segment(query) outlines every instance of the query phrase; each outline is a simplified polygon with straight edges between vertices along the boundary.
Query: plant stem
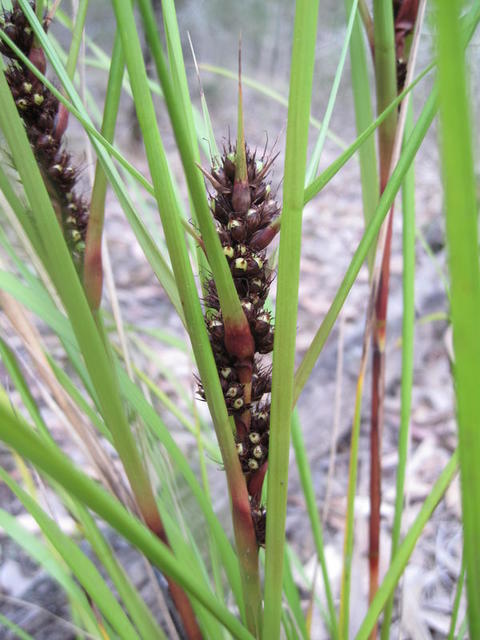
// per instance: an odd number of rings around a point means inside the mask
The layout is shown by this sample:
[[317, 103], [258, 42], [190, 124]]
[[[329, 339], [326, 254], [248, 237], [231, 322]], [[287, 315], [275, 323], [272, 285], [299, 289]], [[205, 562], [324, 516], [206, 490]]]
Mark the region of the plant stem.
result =
[[463, 553], [462, 555], [462, 560], [460, 569], [460, 573], [458, 577], [457, 585], [452, 610], [452, 614], [451, 619], [450, 628], [447, 640], [454, 640], [455, 636], [455, 631], [457, 623], [459, 610], [463, 588], [465, 577], [465, 558]]
[[295, 454], [298, 470], [308, 512], [318, 560], [321, 568], [329, 614], [329, 633], [334, 640], [338, 639], [338, 624], [328, 572], [325, 555], [322, 525], [316, 503], [314, 485], [309, 462], [308, 461], [302, 430], [297, 410], [294, 410], [292, 417], [292, 442]]
[[[415, 179], [414, 166], [412, 165], [406, 175], [402, 191], [403, 213], [403, 313], [402, 336], [402, 359], [401, 412], [398, 449], [399, 457], [397, 471], [395, 509], [391, 546], [391, 563], [394, 559], [400, 540], [401, 525], [404, 500], [404, 489], [409, 439], [409, 428], [411, 405], [411, 396], [413, 377], [413, 358], [415, 315], [414, 281], [415, 273]], [[382, 640], [388, 640], [394, 600], [393, 592], [385, 609], [381, 633]], [[410, 103], [408, 110], [406, 129], [406, 135], [410, 133], [412, 126], [412, 108]]]
[[[381, 436], [383, 429], [383, 416], [385, 357], [386, 325], [389, 286], [391, 239], [392, 235], [393, 207], [387, 222], [386, 237], [375, 309], [372, 336], [372, 385], [370, 447], [370, 513], [369, 536], [369, 602], [372, 601], [378, 587], [380, 535], [381, 469]], [[381, 0], [374, 0], [374, 16], [375, 72], [377, 96], [377, 112], [381, 113], [396, 96], [397, 88], [394, 27], [392, 3]], [[397, 122], [397, 114], [394, 110], [378, 129], [380, 193], [383, 193], [390, 174], [390, 167]], [[371, 636], [372, 640], [378, 636], [376, 625]]]
[[[98, 310], [101, 301], [103, 277], [102, 260], [102, 237], [104, 221], [105, 205], [107, 186], [107, 179], [99, 160], [97, 160], [95, 175], [90, 206], [90, 213], [85, 246], [83, 281], [86, 294], [92, 310]], [[110, 67], [101, 133], [108, 142], [113, 142], [116, 121], [122, 88], [125, 64], [120, 36], [117, 34], [115, 38]]]
[[[354, 98], [355, 115], [357, 134], [359, 135], [371, 125], [373, 118], [367, 62], [363, 37], [358, 16], [356, 16], [351, 37], [350, 50], [351, 72], [351, 79]], [[369, 222], [378, 203], [379, 193], [377, 162], [374, 137], [372, 136], [359, 148], [359, 158], [362, 189], [362, 200], [365, 225]], [[375, 245], [369, 252], [367, 260], [370, 273], [373, 267], [375, 252]], [[352, 0], [345, 0], [347, 16], [351, 10]], [[359, 12], [362, 6], [365, 8], [364, 4], [359, 3]]]
[[300, 260], [302, 216], [304, 201], [304, 185], [315, 50], [318, 10], [318, 3], [314, 0], [298, 0], [296, 7], [291, 68], [283, 198], [283, 219], [280, 237], [276, 314], [276, 329], [274, 342], [268, 484], [265, 587], [265, 608], [263, 636], [266, 640], [279, 638], [281, 613], [283, 562], [289, 460], [290, 429], [293, 395], [293, 382]]
[[77, 13], [74, 17], [72, 36], [72, 40], [66, 65], [66, 71], [71, 80], [73, 80], [77, 66], [78, 57], [80, 49], [89, 1], [90, 0], [80, 0]]
[[459, 0], [437, 0], [438, 54], [441, 138], [446, 214], [447, 247], [451, 287], [451, 311], [455, 360], [453, 367], [456, 391], [465, 560], [469, 629], [471, 638], [480, 637], [480, 562], [478, 541], [480, 537], [480, 468], [480, 440], [478, 436], [480, 425], [480, 395], [477, 390], [480, 377], [480, 333], [478, 327], [480, 312], [480, 280], [478, 250], [478, 208], [472, 143], [473, 137], [465, 55], [462, 44], [460, 14], [464, 4]]
[[[182, 298], [189, 311], [185, 314], [194, 352], [214, 425], [225, 468], [230, 495], [234, 530], [241, 570], [243, 591], [248, 626], [252, 633], [260, 634], [261, 596], [258, 562], [258, 548], [250, 510], [250, 505], [246, 485], [235, 446], [216, 367], [206, 333], [204, 322], [197, 296], [194, 304], [191, 291]], [[150, 0], [139, 0], [139, 6], [159, 77], [185, 171], [188, 185], [215, 280], [226, 325], [229, 318], [232, 322], [228, 323], [241, 338], [245, 320], [248, 333], [251, 339], [250, 330], [238, 297], [209, 209], [202, 177], [195, 164], [190, 135], [182, 114], [184, 107], [179, 105], [172, 85], [154, 19]], [[167, 239], [173, 231], [172, 221], [166, 221], [166, 213], [159, 208]], [[183, 243], [175, 248], [169, 247], [173, 269], [179, 258], [179, 249], [184, 253]], [[145, 135], [151, 137], [150, 128], [155, 126], [155, 115], [152, 107], [151, 124]], [[206, 344], [199, 344], [199, 330], [206, 339]], [[194, 288], [193, 274], [189, 268], [188, 278]], [[154, 147], [150, 152], [156, 156], [158, 152]]]
[[[118, 26], [121, 36], [139, 121], [142, 131], [157, 202], [172, 265], [183, 306], [186, 320], [186, 326], [190, 336], [195, 357], [204, 386], [207, 400], [214, 424], [226, 472], [232, 505], [232, 515], [241, 570], [248, 627], [254, 634], [259, 633], [261, 602], [256, 538], [251, 517], [247, 489], [241, 469], [211, 348], [209, 342], [180, 221], [180, 216], [172, 187], [166, 154], [159, 131], [140, 44], [130, 3], [114, 0], [114, 7]], [[204, 203], [208, 214], [207, 230], [211, 226], [215, 242], [220, 243], [212, 222], [202, 181], [197, 182], [198, 172], [194, 166], [188, 170], [195, 192], [194, 203]], [[191, 146], [188, 132], [180, 126], [183, 136], [183, 151], [191, 157]], [[231, 274], [220, 246], [222, 259], [225, 263], [232, 286]], [[202, 228], [202, 234], [207, 246], [206, 233]], [[178, 109], [173, 102], [175, 113], [179, 116]], [[237, 304], [241, 307], [234, 288]]]
[[419, 147], [435, 116], [437, 107], [437, 93], [434, 89], [430, 95], [421, 114], [418, 119], [381, 198], [373, 216], [364, 233], [331, 305], [295, 374], [294, 396], [293, 401], [296, 403], [311, 373], [350, 290], [374, 240], [389, 210], [405, 174], [414, 158]]
[[419, 513], [398, 549], [398, 553], [387, 572], [356, 635], [355, 640], [367, 640], [375, 626], [379, 616], [392, 592], [404, 571], [418, 539], [436, 507], [456, 474], [458, 465], [458, 456], [456, 450], [440, 475], [421, 508]]

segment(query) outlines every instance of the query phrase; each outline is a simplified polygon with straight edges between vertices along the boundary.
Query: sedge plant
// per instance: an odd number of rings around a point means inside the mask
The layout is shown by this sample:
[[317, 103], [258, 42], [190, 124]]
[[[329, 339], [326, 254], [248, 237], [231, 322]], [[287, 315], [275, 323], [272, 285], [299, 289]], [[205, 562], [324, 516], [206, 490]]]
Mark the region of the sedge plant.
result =
[[[34, 535], [0, 506], [0, 526], [63, 587], [76, 634], [96, 638], [194, 638], [287, 639], [391, 637], [391, 622], [398, 614], [396, 591], [420, 536], [460, 467], [464, 539], [463, 566], [453, 604], [450, 637], [454, 637], [465, 573], [468, 624], [472, 638], [480, 635], [480, 562], [476, 545], [480, 528], [477, 426], [480, 418], [476, 387], [480, 357], [477, 216], [466, 51], [480, 19], [475, 2], [462, 13], [461, 0], [436, 0], [434, 17], [437, 47], [427, 68], [416, 70], [416, 54], [426, 3], [403, 0], [346, 2], [346, 32], [323, 122], [313, 117], [316, 86], [315, 54], [323, 35], [315, 0], [296, 0], [287, 97], [253, 78], [242, 78], [240, 50], [238, 72], [194, 60], [198, 73], [231, 78], [238, 99], [236, 132], [218, 151], [215, 117], [201, 88], [201, 112], [195, 107], [174, 0], [125, 2], [114, 0], [108, 5], [116, 36], [109, 52], [91, 40], [88, 30], [89, 1], [79, 1], [74, 20], [55, 3], [15, 0], [3, 7], [0, 19], [0, 128], [5, 161], [0, 168], [1, 213], [0, 303], [10, 331], [0, 341], [0, 356], [10, 382], [0, 388], [0, 441], [11, 450], [16, 472], [0, 469], [0, 479], [39, 526]], [[458, 445], [408, 530], [402, 525], [413, 378], [415, 250], [414, 170], [417, 153], [440, 108], [440, 118], [454, 345], [453, 371], [458, 413]], [[353, 410], [341, 582], [331, 580], [313, 471], [296, 406], [363, 264], [368, 266], [370, 289], [361, 368]], [[358, 152], [365, 229], [328, 309], [302, 359], [295, 365], [304, 209]], [[394, 203], [401, 189], [403, 214], [403, 296], [402, 385], [395, 509], [390, 564], [383, 580], [379, 572], [382, 436], [387, 305]], [[104, 240], [110, 189], [184, 332], [184, 341], [158, 326], [149, 330], [124, 322], [117, 307], [112, 320], [102, 295], [105, 282], [111, 299], [117, 298]], [[350, 605], [362, 398], [370, 342], [373, 346], [369, 566], [368, 609], [358, 629], [351, 628]], [[286, 136], [281, 197], [270, 173], [282, 160], [268, 148], [257, 150], [245, 140], [252, 128], [244, 92], [259, 92], [273, 109], [286, 109]], [[321, 598], [286, 533], [289, 469], [295, 459], [309, 523], [323, 585]], [[347, 144], [329, 129], [349, 48], [357, 137]], [[159, 608], [150, 608], [108, 541], [109, 528], [138, 550]], [[124, 95], [133, 99], [149, 176], [127, 158], [117, 128]], [[67, 134], [74, 118], [85, 132], [96, 162], [91, 195], [86, 192]], [[164, 351], [174, 348], [188, 359], [196, 391], [182, 383], [164, 361]], [[222, 469], [231, 525], [223, 519], [209, 481], [209, 469]], [[167, 151], [154, 99], [160, 99], [180, 161], [182, 183]], [[82, 83], [87, 66], [104, 74], [103, 111]], [[416, 115], [411, 101], [425, 77], [438, 66], [438, 79]], [[63, 419], [68, 445], [60, 448], [42, 402], [47, 401]], [[52, 493], [74, 524], [74, 542], [47, 507]], [[196, 451], [186, 455], [168, 425], [173, 423], [190, 432]], [[342, 148], [336, 160], [318, 172], [326, 139]], [[57, 22], [70, 30], [69, 46], [62, 47], [51, 32]], [[155, 76], [148, 76], [141, 45], [144, 38], [153, 62]], [[22, 637], [32, 636], [2, 614], [0, 623]], [[69, 443], [79, 442], [84, 466], [73, 460]], [[10, 341], [17, 334], [29, 353], [28, 362]], [[53, 349], [36, 325], [41, 322], [57, 340]], [[95, 553], [93, 561], [76, 542], [84, 539]], [[178, 484], [187, 488], [190, 508], [179, 497]], [[322, 630], [312, 623], [317, 605], [322, 617]], [[150, 375], [152, 363], [162, 370], [162, 382]], [[278, 240], [278, 265], [270, 245]], [[166, 392], [175, 388], [177, 405]], [[299, 587], [306, 580], [307, 598]]]

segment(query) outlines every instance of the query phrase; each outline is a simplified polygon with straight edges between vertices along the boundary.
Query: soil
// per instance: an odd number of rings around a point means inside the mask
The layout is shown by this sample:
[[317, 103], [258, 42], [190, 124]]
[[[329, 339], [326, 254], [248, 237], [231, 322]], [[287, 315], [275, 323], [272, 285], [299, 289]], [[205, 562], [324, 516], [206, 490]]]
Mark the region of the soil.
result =
[[[405, 528], [412, 522], [456, 445], [456, 429], [449, 349], [448, 304], [441, 273], [446, 273], [441, 182], [434, 124], [415, 163], [417, 226], [415, 305], [416, 313], [415, 352], [410, 451], [407, 472], [407, 500], [403, 518]], [[297, 405], [313, 475], [318, 506], [323, 522], [328, 565], [336, 599], [339, 593], [353, 401], [359, 367], [369, 288], [367, 270], [364, 266]], [[297, 363], [302, 359], [335, 294], [363, 231], [359, 168], [354, 158], [305, 209], [297, 340]], [[108, 196], [106, 233], [123, 321], [141, 329], [142, 338], [158, 359], [147, 358], [129, 338], [134, 361], [176, 402], [181, 402], [164, 372], [170, 369], [187, 390], [195, 391], [191, 363], [184, 353], [143, 333], [158, 328], [179, 339], [185, 338], [181, 324], [147, 263], [114, 196]], [[399, 591], [391, 636], [417, 640], [446, 638], [453, 599], [460, 568], [462, 539], [459, 484], [455, 479], [418, 541]], [[74, 631], [60, 619], [70, 619], [64, 592], [11, 540], [0, 532], [0, 613], [19, 624], [37, 640], [75, 637]], [[402, 295], [401, 204], [398, 197], [395, 214], [388, 317], [385, 422], [382, 447], [383, 484], [381, 554], [382, 574], [389, 565], [389, 537], [393, 521], [400, 408]], [[369, 494], [369, 377], [363, 402], [357, 498], [351, 606], [351, 633], [355, 632], [366, 610], [368, 571], [367, 566]], [[281, 2], [280, 17], [270, 24], [270, 44], [246, 29], [243, 33], [244, 73], [285, 94], [289, 52], [277, 44], [291, 32], [291, 7]], [[309, 602], [311, 581], [317, 576], [317, 562], [302, 493], [292, 454], [286, 534], [302, 565], [304, 574], [296, 576], [306, 606]], [[270, 145], [278, 135], [274, 184], [281, 186], [286, 109], [250, 89], [245, 90], [249, 144], [263, 146], [268, 128]], [[325, 8], [319, 42], [314, 101], [311, 112], [318, 117], [323, 115], [342, 41], [339, 17], [332, 18]], [[191, 2], [182, 2], [179, 16], [183, 35], [189, 28], [200, 60], [235, 68], [236, 45], [226, 30], [221, 32], [215, 52], [208, 45], [208, 26], [197, 14], [206, 7], [212, 12], [213, 1], [193, 11]], [[202, 78], [218, 138], [228, 135], [228, 126], [235, 127], [235, 84], [204, 72]], [[162, 613], [140, 556], [114, 534], [108, 533], [120, 559], [159, 617]], [[355, 137], [348, 67], [343, 77], [330, 128], [348, 142]], [[122, 103], [117, 142], [137, 168], [148, 175], [142, 147], [132, 139], [133, 123], [129, 100]], [[216, 509], [228, 524], [228, 502], [223, 471], [210, 464], [209, 473]], [[195, 439], [170, 415], [161, 415], [195, 466]], [[181, 170], [163, 108], [159, 108], [159, 120], [175, 175], [181, 182]], [[36, 530], [8, 491], [0, 484], [1, 506]], [[55, 414], [43, 404], [44, 414], [68, 453], [73, 448]], [[133, 194], [148, 227], [157, 230], [157, 215], [148, 197], [144, 202]], [[88, 87], [99, 100], [106, 76], [98, 71], [88, 75]], [[320, 169], [329, 165], [340, 153], [339, 146], [327, 138]], [[315, 606], [311, 638], [327, 638], [319, 610]], [[427, 28], [418, 68], [422, 69], [432, 50]], [[69, 141], [82, 152], [84, 139], [72, 122]], [[1, 465], [15, 473], [15, 466], [8, 451], [1, 450]], [[9, 343], [24, 360], [21, 342], [9, 331]], [[414, 97], [417, 115], [431, 81]], [[100, 42], [98, 15], [92, 22], [92, 37]], [[0, 640], [13, 640], [14, 634], [0, 626]], [[322, 601], [323, 588], [319, 571], [315, 590]], [[266, 22], [273, 15], [272, 2], [265, 2]], [[91, 167], [88, 155], [84, 155], [85, 179]], [[333, 476], [328, 474], [332, 451], [335, 455]], [[56, 340], [40, 327], [49, 346]], [[191, 87], [195, 92], [195, 77], [189, 64]], [[462, 599], [459, 620], [463, 620], [465, 605]], [[207, 420], [203, 404], [198, 409]], [[111, 304], [105, 293], [105, 308]]]

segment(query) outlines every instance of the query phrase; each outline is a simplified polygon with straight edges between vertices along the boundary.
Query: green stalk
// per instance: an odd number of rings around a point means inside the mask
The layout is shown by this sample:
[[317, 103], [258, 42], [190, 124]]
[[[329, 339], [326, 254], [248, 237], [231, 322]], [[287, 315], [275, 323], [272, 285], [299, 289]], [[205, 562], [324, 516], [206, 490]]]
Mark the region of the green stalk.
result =
[[[207, 200], [203, 177], [196, 164], [199, 157], [198, 146], [192, 142], [190, 118], [184, 116], [187, 99], [183, 92], [178, 96], [171, 78], [161, 45], [154, 15], [150, 0], [138, 0], [148, 42], [150, 46], [180, 154], [191, 200], [194, 206], [194, 213], [199, 225], [206, 252], [209, 265], [214, 277], [225, 325], [226, 341], [237, 344], [238, 354], [231, 352], [239, 358], [245, 357], [241, 350], [254, 349], [248, 322], [245, 316], [236, 291], [231, 273], [218, 236]], [[132, 89], [134, 83], [131, 77]]]
[[[0, 38], [8, 44], [27, 67], [78, 120], [88, 133], [121, 205], [138, 240], [158, 279], [183, 322], [184, 318], [175, 281], [170, 268], [145, 228], [134, 208], [130, 198], [123, 186], [118, 173], [106, 154], [108, 151], [149, 193], [154, 194], [152, 185], [107, 141], [101, 135], [92, 125], [79, 97], [59, 61], [52, 50], [49, 41], [42, 30], [32, 23], [33, 28], [37, 30], [37, 37], [41, 40], [42, 46], [57, 74], [61, 79], [67, 93], [75, 105], [68, 101], [53, 85], [25, 56], [1, 30]], [[35, 247], [35, 242], [30, 237], [31, 242]], [[37, 252], [42, 250], [36, 246]], [[28, 225], [26, 229], [28, 235], [29, 229]]]
[[391, 206], [409, 167], [415, 157], [424, 137], [430, 126], [435, 115], [437, 98], [436, 91], [432, 91], [418, 120], [381, 197], [375, 212], [362, 237], [340, 286], [331, 305], [295, 374], [294, 394], [293, 401], [296, 402], [311, 373], [342, 307], [375, 238]]
[[[413, 366], [415, 315], [415, 293], [414, 289], [415, 267], [415, 171], [413, 163], [405, 176], [402, 192], [403, 218], [403, 310], [402, 333], [402, 370], [401, 393], [401, 410], [398, 449], [398, 458], [394, 520], [392, 530], [390, 563], [392, 563], [397, 551], [400, 540], [401, 526], [404, 503], [404, 490], [409, 440], [409, 430], [411, 410], [411, 398], [413, 379]], [[390, 636], [390, 629], [394, 600], [393, 592], [386, 607], [381, 632], [381, 640], [387, 640]], [[410, 102], [408, 109], [405, 131], [406, 135], [410, 132], [413, 125], [412, 107]]]
[[[242, 79], [243, 84], [255, 90], [255, 91], [285, 107], [288, 107], [288, 99], [278, 92], [272, 89], [267, 85], [252, 78], [244, 75]], [[199, 69], [231, 80], [237, 82], [238, 80], [238, 74], [223, 67], [200, 62]], [[327, 137], [337, 146], [341, 149], [345, 149], [348, 145], [338, 136], [330, 130], [327, 130]], [[320, 131], [322, 127], [322, 121], [310, 115], [309, 121], [312, 127]]]
[[147, 514], [156, 512], [155, 504], [146, 473], [143, 467], [118, 394], [117, 381], [111, 371], [109, 360], [90, 313], [73, 265], [63, 238], [47, 192], [32, 152], [3, 73], [0, 73], [0, 127], [3, 131], [29, 200], [36, 213], [36, 223], [41, 231], [39, 242], [47, 269], [60, 295], [71, 320], [76, 336], [83, 348], [83, 354], [93, 382], [96, 383], [97, 390], [102, 389], [101, 404], [105, 419], [111, 431], [128, 475], [136, 492], [138, 500]]
[[330, 581], [327, 566], [324, 549], [323, 530], [316, 502], [314, 485], [310, 465], [308, 460], [303, 436], [297, 410], [294, 410], [292, 417], [292, 442], [295, 454], [297, 466], [309, 517], [317, 555], [323, 578], [329, 616], [329, 632], [331, 637], [335, 640], [339, 637], [338, 632], [338, 624]]
[[[175, 7], [174, 0], [162, 0], [162, 9], [170, 69], [174, 93], [177, 98], [177, 105], [181, 106], [182, 112], [182, 119], [188, 130], [193, 158], [196, 163], [200, 164], [200, 156], [197, 132], [195, 127], [193, 106], [190, 97], [187, 76], [184, 61], [178, 24]], [[197, 260], [197, 268], [200, 273], [203, 287], [206, 274], [210, 271], [204, 250], [201, 245], [190, 243], [195, 249], [195, 256]], [[150, 0], [148, 4], [151, 12], [149, 22], [149, 29], [154, 29], [156, 24], [155, 13], [151, 11], [152, 7]], [[192, 199], [191, 193], [189, 193], [190, 205], [196, 224], [198, 221], [196, 217], [196, 206]], [[148, 3], [143, 2], [139, 6], [145, 16], [143, 6]], [[191, 159], [188, 165], [193, 167]]]
[[72, 39], [68, 55], [66, 66], [66, 71], [71, 80], [73, 80], [76, 71], [78, 58], [84, 29], [89, 0], [80, 0], [77, 13], [76, 13], [73, 25], [72, 34]]
[[[377, 102], [377, 113], [381, 113], [397, 95], [395, 44], [393, 14], [393, 7], [392, 2], [381, 0], [374, 0], [374, 31], [375, 53], [375, 71]], [[389, 176], [391, 154], [396, 131], [397, 117], [397, 112], [393, 111], [379, 128], [378, 142], [379, 148], [380, 178], [380, 190], [382, 193]]]
[[320, 132], [316, 142], [312, 157], [307, 168], [305, 182], [306, 186], [310, 184], [317, 174], [320, 161], [331, 117], [333, 112], [342, 75], [353, 28], [356, 21], [356, 15], [358, 0], [352, 0], [352, 4], [348, 16], [347, 28], [343, 43], [342, 48], [330, 94]]
[[66, 456], [35, 433], [18, 417], [14, 415], [7, 400], [3, 399], [0, 403], [0, 436], [2, 440], [30, 461], [44, 473], [65, 488], [70, 494], [95, 512], [142, 552], [161, 570], [181, 584], [237, 638], [245, 640], [252, 640], [252, 636], [228, 609], [214, 597], [210, 590], [205, 588], [205, 582], [192, 573], [179, 559], [174, 557], [170, 550], [137, 519], [128, 512], [122, 505], [97, 483], [76, 468]]
[[[200, 375], [205, 387], [206, 397], [215, 427], [226, 471], [232, 503], [232, 514], [241, 569], [247, 619], [249, 628], [255, 634], [260, 627], [259, 619], [261, 603], [256, 540], [251, 517], [246, 485], [241, 469], [212, 352], [209, 342], [189, 258], [187, 253], [175, 197], [171, 183], [167, 159], [159, 131], [144, 64], [131, 4], [115, 0], [113, 1], [119, 31], [121, 35], [139, 122], [143, 133], [146, 152], [173, 270], [182, 300], [186, 321]], [[216, 239], [219, 244], [218, 236], [214, 230], [205, 196], [205, 189], [200, 178], [201, 194], [195, 193], [194, 202], [203, 201], [208, 211], [209, 223]], [[187, 131], [182, 127], [187, 153], [191, 153]], [[190, 167], [190, 176], [199, 174]], [[227, 271], [233, 287], [230, 270]], [[221, 258], [227, 265], [222, 251]], [[234, 289], [238, 305], [238, 297]]]
[[455, 634], [455, 629], [457, 624], [458, 616], [460, 605], [464, 582], [465, 576], [465, 558], [462, 553], [462, 561], [456, 589], [455, 597], [452, 609], [452, 614], [451, 619], [450, 628], [447, 640], [454, 640]]
[[[381, 197], [372, 219], [366, 229], [351, 261], [346, 273], [330, 307], [295, 374], [294, 401], [295, 404], [312, 371], [338, 315], [353, 284], [384, 219], [388, 212], [400, 187], [407, 170], [414, 158], [422, 141], [432, 122], [436, 112], [437, 104], [437, 91], [435, 87], [429, 96], [417, 122]], [[480, 5], [475, 5], [472, 9], [461, 21], [462, 29], [462, 46], [466, 47], [473, 35], [480, 19]], [[322, 189], [321, 182], [330, 179], [324, 171], [326, 177], [319, 176], [315, 182], [319, 182], [318, 190]], [[313, 189], [306, 191], [306, 197], [312, 197], [319, 191]]]
[[354, 510], [358, 469], [358, 457], [361, 420], [361, 413], [363, 392], [370, 340], [371, 322], [370, 322], [373, 300], [370, 296], [367, 314], [367, 325], [364, 332], [360, 371], [357, 379], [352, 430], [351, 435], [348, 484], [343, 556], [343, 566], [341, 582], [339, 619], [339, 635], [342, 640], [347, 640], [349, 636], [349, 624], [351, 580], [354, 539]]
[[[35, 217], [44, 257], [44, 263], [65, 307], [82, 351], [91, 380], [99, 395], [101, 409], [112, 435], [116, 449], [122, 462], [140, 510], [149, 527], [165, 542], [165, 532], [159, 514], [147, 469], [143, 465], [136, 443], [125, 414], [119, 392], [118, 381], [112, 368], [110, 358], [93, 318], [66, 245], [48, 194], [4, 75], [0, 72], [0, 128], [2, 129]], [[184, 592], [174, 583], [170, 583], [171, 592], [183, 619], [188, 622], [190, 605]], [[40, 41], [46, 36], [38, 22], [27, 0], [19, 0], [22, 8], [32, 25]]]
[[[414, 81], [399, 94], [377, 118], [367, 126], [353, 143], [313, 181], [305, 188], [304, 198], [305, 204], [312, 199], [319, 193], [354, 154], [358, 150], [362, 150], [365, 144], [370, 140], [372, 135], [391, 113], [399, 106], [402, 101], [413, 89], [434, 67], [436, 63], [430, 63], [417, 77]], [[377, 197], [372, 209], [374, 211], [378, 203], [378, 197]], [[372, 143], [374, 146], [374, 141], [372, 137]], [[372, 218], [370, 214], [369, 220]]]
[[478, 542], [480, 535], [480, 440], [478, 436], [480, 427], [480, 395], [477, 390], [480, 377], [480, 333], [477, 325], [480, 314], [480, 283], [478, 245], [478, 211], [472, 142], [471, 111], [468, 96], [467, 71], [460, 26], [460, 13], [464, 4], [459, 0], [437, 0], [438, 52], [441, 140], [446, 211], [447, 245], [451, 286], [451, 311], [455, 359], [454, 368], [459, 444], [460, 473], [461, 477], [466, 580], [470, 637], [480, 637], [480, 554]]
[[318, 13], [318, 3], [314, 0], [298, 0], [296, 7], [291, 68], [285, 163], [282, 226], [280, 238], [276, 312], [276, 327], [274, 343], [268, 484], [266, 548], [264, 638], [273, 639], [279, 637], [281, 613], [283, 562], [279, 561], [284, 555], [286, 506], [288, 479], [290, 428], [293, 394], [293, 381], [301, 244], [301, 234], [307, 147]]
[[[99, 160], [97, 160], [91, 198], [89, 219], [85, 247], [83, 281], [86, 294], [92, 310], [98, 310], [101, 302], [103, 280], [102, 257], [102, 238], [104, 223], [105, 206], [107, 187], [107, 178]], [[102, 136], [109, 142], [113, 142], [119, 103], [121, 95], [125, 64], [120, 36], [116, 33], [111, 59], [101, 132]]]
[[[373, 120], [373, 115], [366, 51], [359, 16], [357, 15], [354, 22], [351, 38], [350, 47], [351, 79], [354, 101], [357, 135], [367, 129]], [[360, 173], [362, 188], [362, 198], [365, 226], [368, 224], [378, 203], [379, 189], [375, 141], [372, 136], [360, 147], [359, 154]], [[374, 245], [368, 254], [367, 261], [370, 273], [373, 266], [375, 251]], [[345, 0], [345, 7], [348, 16], [351, 12], [354, 0]]]
[[[386, 223], [386, 235], [381, 264], [372, 331], [372, 359], [370, 451], [370, 507], [369, 530], [369, 602], [371, 602], [378, 588], [379, 572], [380, 537], [381, 477], [381, 445], [383, 432], [386, 328], [389, 287], [391, 242], [393, 225], [393, 207]], [[374, 0], [374, 53], [377, 102], [377, 112], [382, 112], [397, 94], [396, 62], [393, 11], [393, 3], [382, 0]], [[380, 193], [383, 191], [390, 175], [393, 148], [397, 127], [397, 112], [393, 111], [378, 129]], [[378, 636], [376, 626], [371, 635], [372, 640]]]
[[435, 509], [457, 472], [458, 460], [457, 452], [454, 452], [422, 506], [419, 513], [398, 549], [396, 556], [385, 576], [372, 602], [356, 636], [354, 640], [367, 640], [371, 633], [387, 601], [403, 573], [417, 541]]

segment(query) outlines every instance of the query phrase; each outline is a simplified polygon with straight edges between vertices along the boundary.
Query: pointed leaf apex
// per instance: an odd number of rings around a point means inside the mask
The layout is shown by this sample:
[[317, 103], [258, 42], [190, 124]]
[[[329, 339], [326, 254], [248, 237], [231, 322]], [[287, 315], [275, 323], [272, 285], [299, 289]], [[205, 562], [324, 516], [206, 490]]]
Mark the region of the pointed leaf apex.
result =
[[247, 170], [246, 151], [244, 133], [243, 106], [241, 74], [241, 38], [239, 43], [238, 64], [238, 113], [237, 138], [235, 164], [235, 176], [232, 203], [236, 211], [245, 213], [249, 208], [251, 201]]

